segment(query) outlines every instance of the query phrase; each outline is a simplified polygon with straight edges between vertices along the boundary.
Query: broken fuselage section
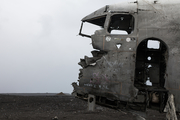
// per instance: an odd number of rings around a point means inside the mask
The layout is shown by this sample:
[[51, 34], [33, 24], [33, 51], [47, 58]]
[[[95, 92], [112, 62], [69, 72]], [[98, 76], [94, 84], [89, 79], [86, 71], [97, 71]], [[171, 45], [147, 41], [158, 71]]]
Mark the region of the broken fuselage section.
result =
[[[175, 96], [175, 102], [177, 111], [180, 111], [180, 106], [178, 102], [180, 101], [180, 80], [177, 79], [180, 78], [179, 68], [180, 64], [180, 50], [179, 52], [180, 44], [180, 34], [177, 33], [180, 31], [180, 24], [177, 22], [180, 21], [180, 12], [176, 8], [180, 7], [180, 2], [176, 2], [176, 0], [172, 0], [171, 4], [164, 0], [147, 0], [149, 1], [139, 0], [134, 2], [124, 3], [112, 5], [108, 5], [83, 18], [81, 28], [79, 34], [85, 37], [88, 37], [92, 39], [92, 45], [95, 50], [91, 52], [93, 57], [89, 57], [85, 56], [79, 63], [82, 67], [79, 74], [79, 84], [73, 82], [74, 92], [78, 97], [87, 98], [88, 94], [96, 95], [96, 102], [101, 104], [124, 108], [124, 107], [136, 110], [144, 111], [148, 108], [156, 109], [162, 112], [166, 104], [169, 92]], [[84, 23], [89, 23], [101, 27], [101, 30], [96, 30], [93, 35], [89, 35], [82, 33]]]

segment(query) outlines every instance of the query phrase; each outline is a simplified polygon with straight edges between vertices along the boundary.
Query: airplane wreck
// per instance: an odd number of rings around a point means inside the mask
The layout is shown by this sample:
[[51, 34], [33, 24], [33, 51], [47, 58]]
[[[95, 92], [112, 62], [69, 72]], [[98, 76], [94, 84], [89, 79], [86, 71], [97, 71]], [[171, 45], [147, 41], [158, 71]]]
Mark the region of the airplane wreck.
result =
[[[85, 56], [84, 59], [80, 59], [79, 65], [83, 67], [80, 70], [78, 83], [72, 83], [74, 90], [73, 92], [80, 98], [88, 98], [89, 94], [96, 96], [96, 102], [100, 104], [121, 108], [127, 108], [140, 111], [144, 111], [148, 108], [158, 110], [162, 113], [167, 102], [168, 96], [169, 93], [174, 95], [175, 101], [176, 111], [180, 111], [180, 33], [180, 13], [179, 9], [180, 5], [180, 1], [176, 0], [138, 0], [136, 1], [128, 2], [112, 5], [108, 5], [83, 18], [79, 35], [92, 39], [92, 45], [95, 50], [91, 51], [92, 57]], [[85, 23], [89, 23], [101, 27], [101, 30], [96, 30], [90, 35], [84, 34], [82, 31]]]

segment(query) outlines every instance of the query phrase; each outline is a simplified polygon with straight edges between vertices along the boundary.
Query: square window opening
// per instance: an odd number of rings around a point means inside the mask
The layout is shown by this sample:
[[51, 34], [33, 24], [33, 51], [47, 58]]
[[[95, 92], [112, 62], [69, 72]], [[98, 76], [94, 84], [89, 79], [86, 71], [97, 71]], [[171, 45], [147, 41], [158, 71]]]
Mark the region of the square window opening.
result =
[[133, 16], [132, 15], [122, 14], [117, 14], [112, 16], [111, 15], [111, 19], [109, 24], [108, 31], [110, 34], [116, 34], [127, 35], [132, 33], [134, 29], [134, 21], [135, 21]]

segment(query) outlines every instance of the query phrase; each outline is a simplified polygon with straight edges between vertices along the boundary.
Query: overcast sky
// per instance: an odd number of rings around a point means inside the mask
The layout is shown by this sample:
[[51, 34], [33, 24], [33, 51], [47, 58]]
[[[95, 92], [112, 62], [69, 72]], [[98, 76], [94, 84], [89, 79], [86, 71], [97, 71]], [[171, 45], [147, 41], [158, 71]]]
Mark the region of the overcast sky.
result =
[[100, 8], [105, 6], [105, 5], [117, 3], [124, 0], [0, 0], [0, 93], [36, 93], [53, 92], [57, 93], [60, 92], [71, 93], [73, 89], [71, 85], [72, 82], [76, 82], [78, 79], [78, 75], [80, 67], [78, 64], [80, 58], [82, 58], [86, 55], [91, 56], [90, 52], [93, 50], [92, 46], [90, 45], [91, 41], [89, 38], [85, 38], [77, 36], [80, 28], [82, 18]]

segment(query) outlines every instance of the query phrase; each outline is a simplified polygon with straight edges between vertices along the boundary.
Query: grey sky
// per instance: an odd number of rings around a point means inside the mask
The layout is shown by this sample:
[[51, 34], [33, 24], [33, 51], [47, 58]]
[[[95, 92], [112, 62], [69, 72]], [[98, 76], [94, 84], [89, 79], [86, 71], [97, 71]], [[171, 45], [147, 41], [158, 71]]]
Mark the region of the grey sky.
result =
[[78, 75], [80, 66], [77, 65], [79, 59], [84, 57], [84, 55], [91, 56], [90, 51], [94, 48], [90, 45], [91, 41], [90, 39], [77, 36], [80, 26], [82, 18], [100, 8], [108, 4], [112, 4], [120, 2], [120, 0], [100, 0], [96, 1], [88, 0], [0, 0], [0, 93], [19, 93], [36, 92], [34, 93], [43, 92], [63, 92], [70, 93], [72, 90], [71, 83], [78, 81]]

